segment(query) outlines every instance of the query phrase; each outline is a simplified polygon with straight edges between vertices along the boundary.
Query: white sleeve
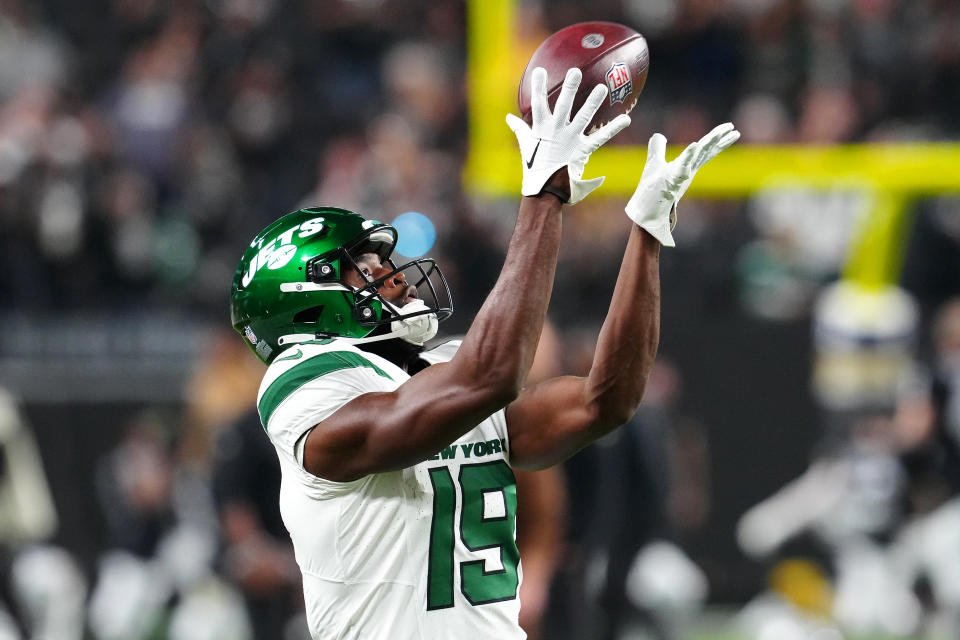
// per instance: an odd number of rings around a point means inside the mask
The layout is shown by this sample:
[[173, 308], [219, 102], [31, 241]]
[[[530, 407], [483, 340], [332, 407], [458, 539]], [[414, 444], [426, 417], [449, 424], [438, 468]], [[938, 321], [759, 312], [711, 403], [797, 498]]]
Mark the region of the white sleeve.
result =
[[316, 488], [328, 485], [332, 487], [351, 483], [334, 483], [314, 476], [303, 468], [303, 444], [306, 434], [315, 426], [353, 399], [366, 393], [395, 390], [397, 383], [369, 368], [360, 366], [327, 373], [302, 384], [283, 398], [265, 419], [267, 432], [279, 455], [282, 463], [295, 468], [298, 479], [309, 486]]

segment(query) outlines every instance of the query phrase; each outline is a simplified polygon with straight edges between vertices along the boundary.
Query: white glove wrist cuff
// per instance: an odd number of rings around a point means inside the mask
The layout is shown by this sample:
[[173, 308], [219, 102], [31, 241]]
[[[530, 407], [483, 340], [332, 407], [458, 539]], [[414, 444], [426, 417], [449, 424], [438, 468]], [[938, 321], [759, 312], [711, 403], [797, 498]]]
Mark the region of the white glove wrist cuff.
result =
[[603, 183], [605, 177], [600, 177], [592, 179], [586, 180], [577, 179], [571, 176], [570, 180], [571, 196], [569, 203], [574, 204], [578, 203]]
[[669, 247], [675, 247], [675, 242], [672, 236], [669, 221], [657, 223], [650, 221], [644, 221], [637, 224], [664, 246]]
[[532, 172], [524, 177], [521, 187], [521, 194], [524, 196], [536, 196], [540, 194], [555, 172], [566, 165], [561, 165], [547, 172], [547, 170]]

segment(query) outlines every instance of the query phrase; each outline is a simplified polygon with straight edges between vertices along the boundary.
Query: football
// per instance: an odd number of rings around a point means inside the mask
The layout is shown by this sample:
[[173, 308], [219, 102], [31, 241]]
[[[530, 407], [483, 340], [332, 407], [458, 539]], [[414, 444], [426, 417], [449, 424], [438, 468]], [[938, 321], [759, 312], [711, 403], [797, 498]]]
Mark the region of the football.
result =
[[609, 94], [587, 128], [587, 133], [623, 113], [629, 113], [634, 106], [644, 86], [649, 68], [649, 50], [645, 38], [638, 32], [622, 24], [598, 21], [574, 24], [552, 34], [536, 50], [527, 64], [519, 85], [518, 100], [521, 117], [529, 124], [531, 123], [530, 85], [533, 68], [542, 67], [547, 71], [548, 102], [552, 110], [560, 93], [567, 70], [575, 66], [581, 70], [583, 77], [573, 104], [571, 115], [576, 114], [594, 87], [601, 83], [608, 85]]

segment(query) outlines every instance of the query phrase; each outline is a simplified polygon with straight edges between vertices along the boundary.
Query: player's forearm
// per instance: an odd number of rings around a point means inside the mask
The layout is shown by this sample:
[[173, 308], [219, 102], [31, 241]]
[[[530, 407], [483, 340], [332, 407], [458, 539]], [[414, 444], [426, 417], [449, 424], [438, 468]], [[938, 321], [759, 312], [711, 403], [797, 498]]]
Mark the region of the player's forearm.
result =
[[490, 388], [499, 397], [497, 403], [502, 406], [514, 398], [519, 391], [531, 366], [545, 318], [553, 283], [559, 248], [561, 227], [560, 202], [555, 196], [548, 194], [538, 197], [523, 197], [516, 225], [499, 278], [472, 324], [454, 361], [466, 376]]
[[[429, 367], [406, 382], [394, 393], [367, 397], [362, 407], [349, 405], [337, 413], [358, 435], [351, 439], [344, 439], [344, 447], [324, 459], [326, 477], [338, 480], [353, 479], [371, 473], [404, 468], [421, 461], [456, 439], [516, 397], [530, 368], [545, 316], [553, 281], [560, 239], [560, 202], [554, 195], [523, 198], [516, 226], [500, 277], [474, 321], [457, 353], [448, 364]], [[356, 427], [364, 419], [360, 413], [381, 416], [363, 430]], [[370, 409], [383, 403], [375, 412]]]
[[586, 382], [588, 400], [593, 403], [596, 417], [594, 429], [602, 433], [613, 429], [629, 420], [638, 408], [657, 353], [660, 321], [659, 242], [635, 225], [631, 231], [629, 241], [608, 313], [600, 333], [592, 366]]
[[[545, 317], [552, 288], [560, 241], [560, 199], [551, 194], [523, 198], [501, 275], [464, 338], [463, 342], [451, 362], [426, 368], [392, 392], [363, 394], [323, 421], [324, 429], [314, 429], [308, 438], [304, 456], [304, 467], [315, 475], [337, 481], [349, 481], [368, 474], [399, 469], [420, 462], [465, 433], [516, 397], [531, 365]], [[565, 169], [556, 173], [565, 180]]]

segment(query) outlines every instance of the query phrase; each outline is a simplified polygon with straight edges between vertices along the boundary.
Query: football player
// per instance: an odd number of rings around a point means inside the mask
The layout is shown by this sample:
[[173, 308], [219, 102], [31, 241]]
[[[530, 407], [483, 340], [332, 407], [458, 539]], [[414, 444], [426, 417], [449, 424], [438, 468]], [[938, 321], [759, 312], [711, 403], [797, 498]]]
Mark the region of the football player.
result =
[[658, 257], [661, 244], [672, 246], [672, 212], [699, 167], [739, 137], [732, 124], [721, 125], [669, 163], [664, 161], [665, 137], [654, 134], [640, 184], [625, 209], [633, 224], [608, 315], [600, 333], [593, 366], [587, 377], [561, 377], [524, 389], [546, 313], [558, 257], [562, 204], [579, 202], [603, 181], [582, 179], [588, 156], [630, 122], [624, 114], [588, 136], [583, 132], [606, 95], [606, 85], [598, 85], [571, 119], [572, 105], [582, 74], [570, 69], [552, 113], [547, 103], [545, 70], [535, 70], [532, 83], [532, 127], [510, 114], [506, 120], [518, 139], [523, 161], [522, 201], [501, 274], [463, 340], [423, 349], [453, 306], [440, 268], [428, 258], [397, 265], [390, 259], [398, 238], [395, 228], [345, 210], [327, 207], [303, 209], [278, 219], [255, 238], [241, 260], [231, 290], [232, 325], [268, 367], [259, 391], [258, 407], [265, 430], [276, 449], [282, 469], [281, 512], [302, 571], [309, 628], [314, 639], [463, 638], [524, 638], [518, 621], [521, 568], [515, 538], [516, 492], [512, 468], [537, 469], [556, 464], [629, 419], [638, 406], [657, 349], [659, 329]]

